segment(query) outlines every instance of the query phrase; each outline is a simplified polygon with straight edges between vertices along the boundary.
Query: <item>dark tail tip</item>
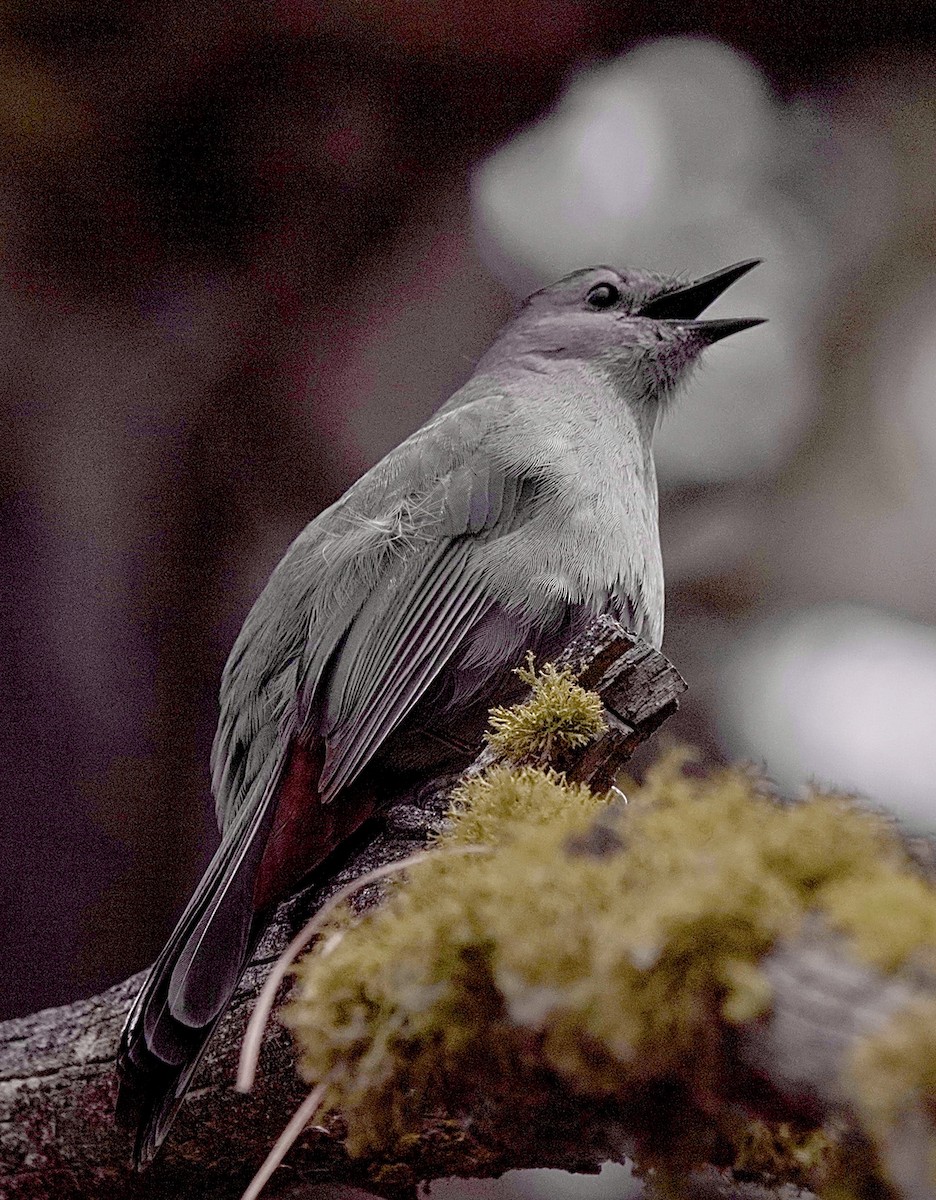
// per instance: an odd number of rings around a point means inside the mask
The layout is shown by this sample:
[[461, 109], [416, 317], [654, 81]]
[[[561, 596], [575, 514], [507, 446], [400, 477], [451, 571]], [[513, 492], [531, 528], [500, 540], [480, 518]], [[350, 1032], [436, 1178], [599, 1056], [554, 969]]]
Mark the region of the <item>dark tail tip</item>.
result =
[[[168, 1096], [155, 1095], [123, 1078], [120, 1082], [114, 1113], [115, 1125], [134, 1136], [130, 1159], [130, 1165], [135, 1172], [142, 1172], [152, 1163], [174, 1115], [178, 1104], [167, 1105]], [[168, 1106], [172, 1110], [167, 1122], [165, 1117]]]

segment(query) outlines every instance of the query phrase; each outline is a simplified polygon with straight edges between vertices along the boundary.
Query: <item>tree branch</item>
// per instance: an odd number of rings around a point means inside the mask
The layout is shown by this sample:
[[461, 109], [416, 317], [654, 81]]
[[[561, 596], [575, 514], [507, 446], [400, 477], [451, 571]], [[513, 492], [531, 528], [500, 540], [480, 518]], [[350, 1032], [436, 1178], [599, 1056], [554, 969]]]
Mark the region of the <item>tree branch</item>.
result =
[[[305, 1092], [295, 1073], [293, 1050], [285, 1031], [273, 1025], [264, 1044], [257, 1087], [248, 1097], [232, 1091], [237, 1054], [250, 1009], [270, 963], [304, 922], [340, 887], [375, 867], [399, 860], [421, 848], [446, 811], [452, 778], [442, 778], [395, 798], [380, 817], [328, 862], [328, 873], [282, 906], [246, 972], [159, 1159], [142, 1177], [129, 1172], [130, 1139], [112, 1123], [116, 1084], [112, 1063], [124, 1017], [143, 976], [142, 972], [96, 997], [0, 1024], [0, 1194], [10, 1200], [146, 1197], [226, 1199], [237, 1197]], [[608, 618], [600, 618], [566, 650], [563, 660], [579, 668], [582, 685], [603, 695], [610, 730], [569, 768], [576, 777], [603, 788], [634, 749], [674, 711], [685, 684], [668, 660]], [[540, 1122], [525, 1144], [498, 1145], [496, 1126], [480, 1140], [440, 1119], [428, 1125], [417, 1152], [426, 1176], [492, 1174], [525, 1166], [554, 1166], [590, 1172], [618, 1153], [605, 1134], [592, 1135], [592, 1113], [578, 1111], [569, 1096], [544, 1094], [530, 1099]], [[327, 1130], [310, 1132], [267, 1188], [269, 1197], [285, 1196], [300, 1182], [344, 1181], [391, 1193], [409, 1188], [414, 1165], [351, 1162], [342, 1149], [340, 1122], [331, 1122]], [[369, 887], [357, 896], [356, 905], [363, 909], [379, 901], [380, 887]], [[493, 761], [486, 750], [477, 764]]]
[[[349, 1183], [393, 1199], [412, 1196], [418, 1182], [448, 1176], [492, 1176], [515, 1168], [548, 1166], [593, 1173], [607, 1160], [621, 1160], [675, 1118], [677, 1140], [693, 1127], [693, 1105], [704, 1120], [717, 1110], [811, 1123], [836, 1120], [847, 1125], [846, 1154], [882, 1164], [899, 1195], [915, 1200], [931, 1197], [932, 1097], [910, 1087], [910, 1099], [882, 1135], [853, 1076], [856, 1051], [874, 1049], [873, 1037], [899, 1030], [900, 1015], [921, 1011], [924, 1049], [936, 1003], [936, 975], [921, 969], [881, 971], [861, 962], [843, 937], [814, 916], [778, 944], [757, 964], [771, 991], [762, 1015], [734, 1025], [714, 1015], [710, 1043], [697, 1049], [714, 1063], [710, 1096], [674, 1096], [657, 1084], [607, 1103], [577, 1093], [548, 1069], [538, 1067], [534, 1045], [521, 1077], [498, 1080], [468, 1112], [458, 1101], [424, 1119], [416, 1136], [388, 1153], [349, 1157], [340, 1116], [308, 1130], [266, 1187], [265, 1196], [298, 1199], [311, 1183]], [[285, 1030], [274, 1024], [264, 1041], [256, 1089], [246, 1097], [232, 1091], [236, 1060], [247, 1017], [271, 961], [311, 914], [342, 886], [374, 868], [400, 860], [422, 847], [447, 810], [451, 779], [440, 779], [393, 799], [383, 815], [332, 859], [324, 876], [283, 905], [247, 971], [161, 1155], [145, 1175], [129, 1172], [129, 1138], [113, 1125], [115, 1048], [125, 1013], [143, 976], [136, 976], [98, 996], [0, 1025], [0, 1195], [10, 1200], [151, 1198], [235, 1200], [306, 1092], [296, 1073], [292, 1044]], [[628, 753], [673, 710], [685, 685], [667, 661], [604, 617], [570, 648], [565, 659], [581, 667], [581, 682], [602, 696], [609, 727], [603, 738], [562, 763], [570, 776], [605, 788]], [[710, 1166], [682, 1184], [687, 1196], [752, 1200], [805, 1195], [779, 1180], [776, 1190], [738, 1182], [726, 1169]], [[920, 841], [904, 844], [931, 889], [933, 847]], [[601, 856], [609, 851], [601, 836], [586, 836], [572, 852]], [[362, 911], [381, 901], [381, 886], [373, 884], [356, 895], [355, 906]], [[472, 771], [492, 763], [490, 748], [481, 754]]]

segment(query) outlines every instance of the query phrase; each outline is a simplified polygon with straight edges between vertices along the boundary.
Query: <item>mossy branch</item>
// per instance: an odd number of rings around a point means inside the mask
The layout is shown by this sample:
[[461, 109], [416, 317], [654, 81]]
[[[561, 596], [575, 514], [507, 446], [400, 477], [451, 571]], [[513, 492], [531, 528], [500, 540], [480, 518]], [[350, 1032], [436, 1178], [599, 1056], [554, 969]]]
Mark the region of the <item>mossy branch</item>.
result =
[[[271, 962], [310, 915], [344, 884], [372, 869], [403, 858], [424, 846], [447, 810], [452, 780], [439, 778], [391, 798], [383, 816], [337, 854], [314, 884], [282, 906], [260, 947], [212, 1044], [170, 1137], [154, 1166], [139, 1179], [130, 1175], [128, 1137], [113, 1126], [114, 1056], [120, 1029], [141, 974], [95, 997], [0, 1024], [0, 1195], [6, 1200], [70, 1200], [74, 1197], [113, 1200], [141, 1196], [170, 1200], [237, 1198], [303, 1095], [288, 1035], [279, 1026], [271, 1029], [264, 1043], [258, 1086], [248, 1097], [233, 1092], [237, 1056], [249, 1012]], [[609, 731], [587, 749], [594, 757], [582, 770], [609, 775], [622, 750], [644, 739], [674, 709], [684, 684], [667, 660], [607, 618], [600, 618], [571, 645], [565, 658], [581, 669], [583, 684], [600, 692], [608, 708]], [[301, 1182], [345, 1182], [374, 1187], [368, 1163], [350, 1161], [343, 1146], [341, 1121], [331, 1121], [327, 1130], [309, 1134], [265, 1190], [265, 1197], [294, 1195]], [[575, 1130], [561, 1117], [570, 1107], [560, 1095], [554, 1101], [553, 1133], [503, 1148], [496, 1159], [486, 1150], [487, 1172], [542, 1164], [595, 1171], [607, 1155], [605, 1147], [590, 1146], [586, 1130]], [[476, 1162], [469, 1144], [442, 1119], [429, 1121], [401, 1169], [401, 1178], [412, 1178], [411, 1156], [421, 1155], [431, 1174], [471, 1174]], [[372, 887], [357, 896], [357, 907], [365, 909], [380, 900], [380, 888]], [[392, 1191], [392, 1166], [381, 1163], [388, 1191]]]
[[[694, 1172], [711, 1162], [765, 1183], [809, 1184], [830, 1197], [936, 1193], [936, 1003], [918, 977], [936, 979], [936, 888], [923, 877], [892, 823], [842, 796], [814, 794], [796, 804], [781, 802], [751, 770], [725, 769], [701, 777], [673, 754], [659, 764], [625, 804], [541, 768], [494, 766], [458, 788], [436, 854], [415, 865], [381, 908], [344, 921], [340, 936], [299, 964], [299, 988], [283, 1017], [298, 1041], [304, 1078], [328, 1083], [325, 1103], [342, 1116], [351, 1155], [390, 1168], [394, 1188], [423, 1179], [417, 1160], [407, 1181], [400, 1167], [428, 1120], [443, 1110], [456, 1129], [471, 1128], [476, 1141], [528, 1136], [529, 1108], [517, 1109], [513, 1096], [564, 1093], [591, 1112], [590, 1136], [612, 1142], [624, 1129], [637, 1164], [685, 1191]], [[823, 1030], [826, 1054], [800, 1058], [794, 1089], [790, 1069], [761, 1071], [763, 1041], [790, 1019], [793, 1004], [801, 1020], [817, 1026], [833, 1005], [837, 1026]], [[813, 963], [810, 989], [789, 989], [808, 947], [819, 947], [825, 980]], [[501, 713], [505, 734], [527, 731], [530, 712]], [[484, 857], [454, 857], [445, 851], [468, 842], [489, 847]], [[834, 995], [845, 979], [862, 990], [860, 1007]], [[476, 1114], [485, 1110], [493, 1128], [479, 1135]], [[799, 1047], [793, 1039], [782, 1050], [795, 1060]], [[388, 1186], [380, 1168], [374, 1184]]]
[[[454, 795], [446, 781], [396, 799], [379, 829], [349, 848], [330, 876], [284, 907], [244, 982], [160, 1160], [142, 1181], [128, 1176], [126, 1143], [111, 1124], [113, 1045], [136, 979], [85, 1003], [8, 1024], [0, 1033], [0, 1194], [12, 1197], [236, 1197], [303, 1094], [288, 1036], [277, 1026], [266, 1040], [257, 1090], [246, 1098], [232, 1093], [233, 1063], [249, 1007], [270, 960], [309, 913], [349, 880], [433, 841], [438, 853], [394, 889], [364, 888], [327, 957], [311, 956], [289, 1019], [301, 1039], [306, 1076], [328, 1078], [330, 1115], [305, 1134], [263, 1194], [299, 1197], [302, 1182], [350, 1182], [387, 1197], [411, 1196], [418, 1182], [448, 1175], [491, 1175], [526, 1165], [594, 1171], [602, 1161], [635, 1154], [659, 1195], [791, 1196], [784, 1179], [817, 1186], [838, 1197], [931, 1196], [933, 1088], [933, 889], [929, 876], [893, 826], [839, 797], [785, 805], [748, 771], [705, 777], [670, 760], [622, 805], [605, 791], [628, 748], [670, 712], [683, 685], [665, 659], [604, 620], [569, 652], [584, 686], [600, 692], [606, 729], [586, 746], [552, 744], [565, 773], [514, 765], [489, 745]], [[491, 846], [489, 854], [446, 857], [446, 847], [477, 838]]]

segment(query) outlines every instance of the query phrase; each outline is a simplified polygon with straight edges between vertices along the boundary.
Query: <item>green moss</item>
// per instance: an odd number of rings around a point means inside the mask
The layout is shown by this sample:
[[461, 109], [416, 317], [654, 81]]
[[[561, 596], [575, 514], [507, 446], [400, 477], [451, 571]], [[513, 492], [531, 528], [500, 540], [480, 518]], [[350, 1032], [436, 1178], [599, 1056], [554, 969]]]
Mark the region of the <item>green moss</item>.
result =
[[823, 902], [830, 921], [850, 936], [855, 952], [871, 965], [884, 972], [894, 972], [911, 964], [931, 970], [936, 969], [936, 907], [931, 886], [919, 878], [888, 865], [875, 864], [862, 879], [856, 874], [839, 879], [825, 890]]
[[584, 785], [568, 783], [562, 775], [550, 770], [527, 766], [518, 768], [495, 765], [485, 772], [462, 783], [454, 790], [446, 829], [437, 839], [440, 845], [500, 843], [513, 837], [526, 835], [529, 829], [545, 825], [572, 829], [581, 828], [585, 819], [595, 815], [608, 805], [606, 794], [597, 795]]
[[596, 693], [587, 691], [580, 686], [570, 668], [558, 669], [552, 664], [546, 664], [540, 672], [535, 670], [533, 655], [529, 653], [526, 667], [518, 668], [515, 673], [532, 688], [532, 695], [525, 703], [506, 708], [491, 709], [487, 739], [493, 748], [516, 763], [531, 762], [546, 763], [558, 752], [586, 745], [606, 729], [601, 699]]
[[931, 1188], [936, 1192], [936, 1138], [932, 1131], [932, 1114], [936, 1106], [936, 1001], [918, 998], [910, 1001], [882, 1027], [867, 1035], [855, 1046], [850, 1056], [845, 1082], [848, 1096], [862, 1117], [865, 1128], [878, 1146], [886, 1145], [906, 1118], [912, 1125], [923, 1117], [928, 1135], [927, 1156]]
[[782, 1180], [806, 1187], [815, 1175], [826, 1170], [828, 1161], [835, 1153], [834, 1143], [824, 1131], [815, 1129], [800, 1130], [786, 1121], [771, 1125], [761, 1121], [746, 1122], [737, 1137], [733, 1167], [738, 1174], [766, 1180]]
[[[806, 914], [819, 913], [852, 938], [858, 953], [887, 970], [932, 955], [936, 925], [936, 892], [916, 877], [891, 824], [845, 797], [815, 794], [796, 806], [779, 803], [758, 775], [744, 769], [724, 769], [700, 778], [683, 771], [684, 756], [670, 755], [653, 769], [625, 809], [547, 769], [495, 767], [457, 789], [438, 852], [411, 870], [384, 905], [350, 926], [327, 955], [310, 954], [298, 965], [298, 990], [284, 1017], [295, 1035], [306, 1080], [330, 1079], [329, 1101], [346, 1118], [350, 1153], [394, 1154], [436, 1105], [475, 1107], [479, 1100], [522, 1085], [525, 1071], [545, 1072], [579, 1096], [626, 1105], [663, 1091], [680, 1098], [680, 1118], [666, 1122], [658, 1105], [640, 1143], [652, 1163], [682, 1171], [707, 1143], [692, 1121], [708, 1121], [713, 1097], [730, 1092], [723, 1027], [753, 1020], [770, 1009], [771, 989], [758, 964], [778, 938], [793, 935]], [[936, 1082], [936, 1021], [904, 1038], [909, 1077], [894, 1070], [895, 1087], [926, 1090]], [[473, 841], [487, 843], [489, 854], [466, 856], [445, 851]], [[806, 1168], [789, 1146], [789, 1175]], [[597, 820], [612, 837], [589, 839]]]

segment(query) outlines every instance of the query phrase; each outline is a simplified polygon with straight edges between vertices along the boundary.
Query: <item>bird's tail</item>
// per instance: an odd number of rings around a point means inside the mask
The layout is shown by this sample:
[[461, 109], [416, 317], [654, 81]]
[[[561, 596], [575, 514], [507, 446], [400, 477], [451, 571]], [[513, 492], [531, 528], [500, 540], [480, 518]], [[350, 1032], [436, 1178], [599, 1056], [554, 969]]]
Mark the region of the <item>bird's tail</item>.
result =
[[169, 940], [150, 972], [130, 1011], [121, 1038], [117, 1060], [120, 1083], [116, 1111], [118, 1123], [137, 1132], [132, 1161], [138, 1170], [146, 1166], [152, 1159], [169, 1130], [212, 1035], [227, 1008], [249, 957], [265, 925], [265, 915], [257, 913], [254, 901], [254, 886], [267, 837], [272, 806], [262, 802], [240, 828], [227, 833]]
[[[121, 1061], [119, 1087], [115, 1113], [118, 1124], [136, 1133], [131, 1161], [136, 1170], [143, 1170], [150, 1164], [172, 1125], [222, 1014], [208, 1025], [198, 1030], [187, 1048], [185, 1060], [179, 1064], [166, 1064], [154, 1055], [140, 1055], [138, 1047], [130, 1051], [127, 1059]], [[131, 1055], [133, 1064], [128, 1070]]]
[[316, 789], [324, 754], [324, 742], [310, 750], [295, 739], [270, 764], [256, 786], [261, 799], [245, 806], [241, 820], [226, 835], [171, 937], [150, 972], [130, 1012], [122, 1034], [117, 1061], [120, 1083], [117, 1106], [117, 1121], [137, 1131], [133, 1162], [139, 1169], [151, 1161], [169, 1129], [211, 1037], [232, 998], [243, 970], [276, 904], [376, 810], [376, 794], [368, 784], [349, 794], [341, 805], [324, 805]]

